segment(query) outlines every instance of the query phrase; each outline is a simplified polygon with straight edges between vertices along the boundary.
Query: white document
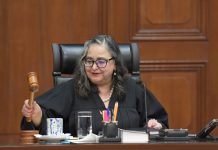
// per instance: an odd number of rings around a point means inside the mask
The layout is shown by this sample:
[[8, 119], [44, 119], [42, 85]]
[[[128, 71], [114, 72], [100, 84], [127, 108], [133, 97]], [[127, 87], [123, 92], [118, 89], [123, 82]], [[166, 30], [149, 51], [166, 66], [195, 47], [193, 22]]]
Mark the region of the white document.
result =
[[149, 137], [148, 133], [144, 132], [145, 131], [140, 131], [126, 130], [120, 129], [121, 137], [121, 142], [124, 143], [148, 143], [149, 139]]
[[96, 135], [92, 133], [91, 133], [86, 136], [84, 138], [75, 140], [76, 139], [72, 140], [68, 140], [69, 142], [76, 143], [98, 143], [100, 136]]

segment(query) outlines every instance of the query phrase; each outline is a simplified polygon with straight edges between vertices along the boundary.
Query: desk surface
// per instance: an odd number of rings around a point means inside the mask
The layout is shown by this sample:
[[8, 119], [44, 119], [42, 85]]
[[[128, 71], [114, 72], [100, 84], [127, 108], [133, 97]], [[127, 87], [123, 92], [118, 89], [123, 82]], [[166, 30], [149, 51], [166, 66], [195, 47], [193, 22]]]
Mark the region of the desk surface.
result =
[[21, 144], [20, 141], [20, 136], [18, 135], [0, 135], [0, 150], [10, 150], [8, 149], [25, 150], [30, 149], [30, 148], [34, 150], [51, 150], [49, 149], [56, 150], [73, 150], [71, 149], [80, 150], [112, 150], [116, 149], [123, 150], [173, 150], [216, 150], [218, 149], [218, 141], [212, 141], [198, 142], [194, 141], [190, 142], [171, 142], [151, 142], [143, 144], [124, 144], [120, 143], [108, 144], [47, 144], [43, 143], [29, 144]]

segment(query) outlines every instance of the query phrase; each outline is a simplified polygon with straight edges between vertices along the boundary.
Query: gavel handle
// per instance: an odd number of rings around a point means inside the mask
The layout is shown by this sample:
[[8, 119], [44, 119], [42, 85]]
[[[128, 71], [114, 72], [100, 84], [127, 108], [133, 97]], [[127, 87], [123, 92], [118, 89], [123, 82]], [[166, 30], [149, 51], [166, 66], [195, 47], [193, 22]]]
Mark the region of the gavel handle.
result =
[[[32, 109], [33, 105], [34, 97], [34, 92], [31, 91], [30, 94], [30, 98], [28, 102], [29, 105]], [[26, 120], [27, 122], [31, 122], [31, 118], [29, 117], [27, 117]]]

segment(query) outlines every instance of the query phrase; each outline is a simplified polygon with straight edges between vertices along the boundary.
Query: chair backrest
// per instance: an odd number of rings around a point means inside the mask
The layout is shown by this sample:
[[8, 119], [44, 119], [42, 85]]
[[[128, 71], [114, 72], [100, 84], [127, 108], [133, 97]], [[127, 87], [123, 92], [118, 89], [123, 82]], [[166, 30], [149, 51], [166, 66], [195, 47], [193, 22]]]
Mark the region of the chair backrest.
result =
[[[60, 44], [54, 43], [52, 44], [53, 54], [53, 74], [54, 84], [55, 86], [62, 83], [67, 81], [73, 78], [73, 76], [75, 69], [83, 51], [84, 45], [82, 44]], [[139, 68], [139, 49], [137, 44], [135, 43], [132, 43], [128, 44], [119, 44], [119, 49], [120, 47], [121, 54], [123, 57], [124, 64], [128, 70], [129, 74], [135, 79], [138, 80], [140, 79]]]

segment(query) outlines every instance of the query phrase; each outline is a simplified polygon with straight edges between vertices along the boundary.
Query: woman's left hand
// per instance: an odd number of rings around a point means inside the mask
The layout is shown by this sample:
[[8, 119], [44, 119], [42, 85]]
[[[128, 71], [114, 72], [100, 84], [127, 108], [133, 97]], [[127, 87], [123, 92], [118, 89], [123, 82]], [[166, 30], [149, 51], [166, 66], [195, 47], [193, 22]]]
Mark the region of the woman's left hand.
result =
[[162, 127], [162, 125], [155, 119], [150, 119], [148, 122], [148, 127], [150, 128], [161, 129]]

